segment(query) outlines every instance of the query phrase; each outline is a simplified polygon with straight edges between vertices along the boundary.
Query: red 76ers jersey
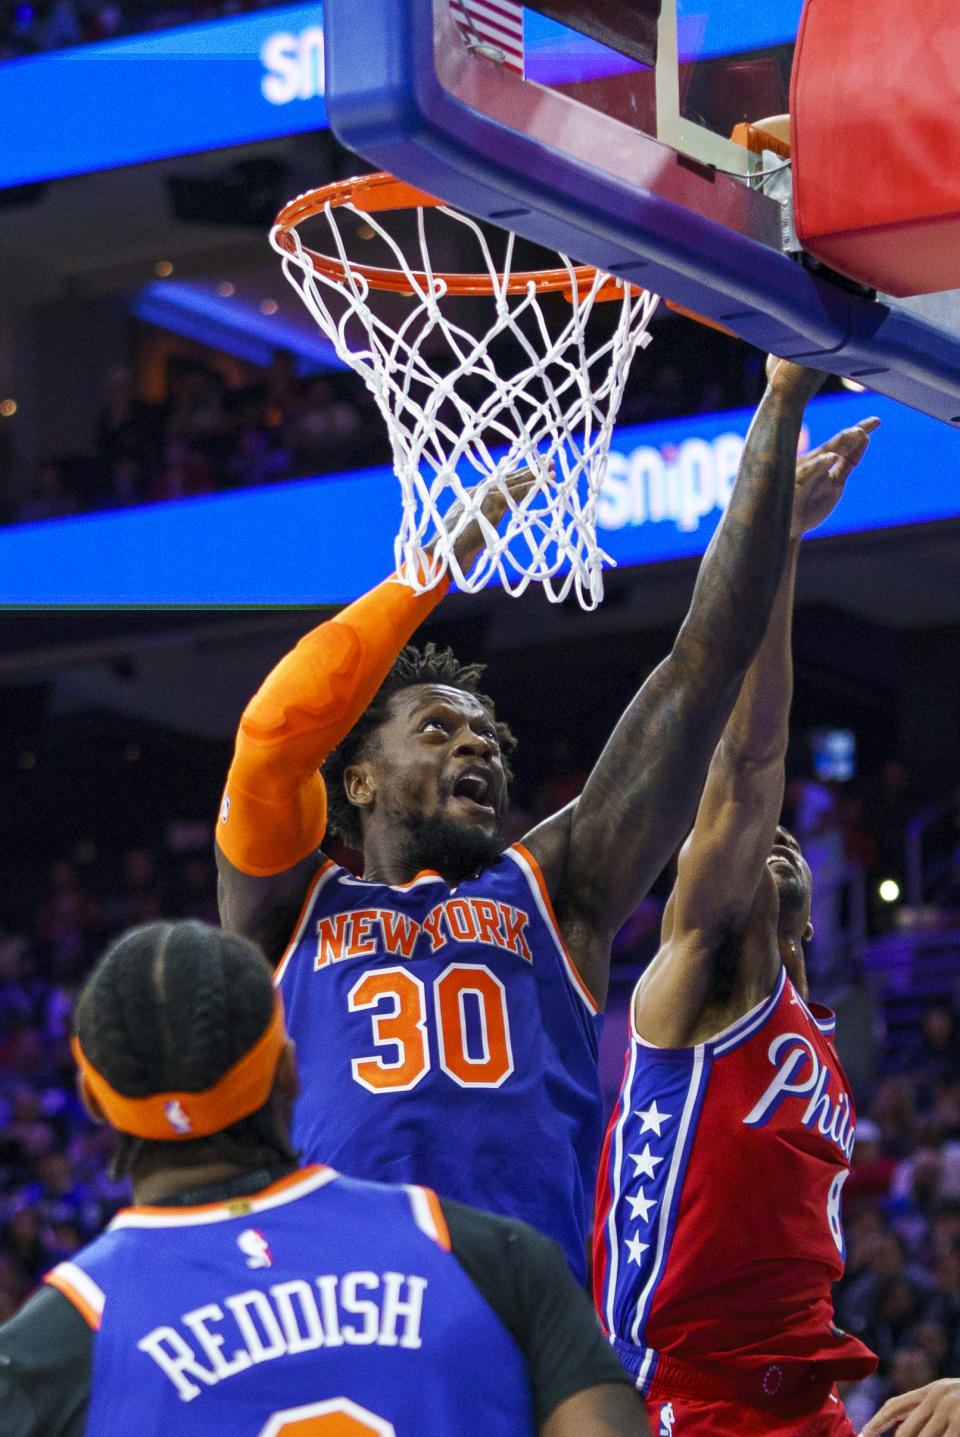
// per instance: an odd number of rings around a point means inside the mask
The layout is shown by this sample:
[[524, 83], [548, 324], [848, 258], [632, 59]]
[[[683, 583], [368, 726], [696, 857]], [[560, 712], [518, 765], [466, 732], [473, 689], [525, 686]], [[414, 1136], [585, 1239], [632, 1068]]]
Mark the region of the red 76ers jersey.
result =
[[354, 1177], [428, 1185], [443, 1196], [526, 1221], [559, 1243], [577, 1280], [586, 1282], [586, 1238], [602, 1132], [602, 1111], [597, 1069], [599, 1014], [563, 946], [538, 866], [526, 850], [515, 844], [478, 877], [451, 888], [438, 873], [424, 872], [402, 888], [356, 878], [330, 862], [319, 871], [277, 976], [290, 1032], [297, 1042], [301, 1090], [292, 1136], [306, 1161], [323, 1160]]
[[867, 1348], [834, 1328], [830, 1287], [843, 1271], [844, 1241], [840, 1218], [840, 1192], [848, 1172], [855, 1120], [852, 1098], [832, 1040], [833, 1014], [808, 1009], [783, 970], [770, 997], [710, 1041], [687, 1049], [657, 1049], [632, 1032], [624, 1083], [608, 1129], [601, 1163], [595, 1236], [595, 1297], [603, 1322], [642, 1390], [648, 1391], [661, 1353], [693, 1363], [753, 1366], [780, 1358], [807, 1359], [830, 1365], [834, 1378], [862, 1376], [876, 1365]]

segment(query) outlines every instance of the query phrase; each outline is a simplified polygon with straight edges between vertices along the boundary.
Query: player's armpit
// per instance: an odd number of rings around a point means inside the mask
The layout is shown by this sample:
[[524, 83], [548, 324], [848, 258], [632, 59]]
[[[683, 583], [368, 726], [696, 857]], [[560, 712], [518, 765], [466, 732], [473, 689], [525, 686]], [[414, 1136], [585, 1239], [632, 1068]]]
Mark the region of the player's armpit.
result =
[[252, 876], [265, 877], [281, 873], [307, 857], [321, 842], [326, 818], [325, 790], [317, 769], [352, 728], [371, 701], [403, 646], [447, 591], [446, 581], [424, 594], [417, 594], [393, 577], [305, 636], [269, 675], [243, 713], [217, 827], [217, 843], [234, 868]]
[[635, 1391], [625, 1384], [608, 1383], [585, 1389], [564, 1400], [539, 1427], [541, 1437], [650, 1437], [650, 1431], [643, 1403]]

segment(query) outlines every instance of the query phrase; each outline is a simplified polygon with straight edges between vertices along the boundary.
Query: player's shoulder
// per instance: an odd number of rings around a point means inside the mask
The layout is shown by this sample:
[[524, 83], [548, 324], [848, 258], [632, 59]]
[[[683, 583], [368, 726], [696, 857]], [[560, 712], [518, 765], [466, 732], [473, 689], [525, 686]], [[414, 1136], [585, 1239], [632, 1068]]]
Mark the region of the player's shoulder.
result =
[[[524, 1301], [523, 1294], [532, 1287], [540, 1290], [573, 1287], [565, 1256], [557, 1243], [519, 1218], [485, 1212], [474, 1207], [444, 1198], [439, 1202], [449, 1234], [451, 1252], [491, 1305], [502, 1315]], [[512, 1329], [516, 1324], [511, 1318], [505, 1324]]]

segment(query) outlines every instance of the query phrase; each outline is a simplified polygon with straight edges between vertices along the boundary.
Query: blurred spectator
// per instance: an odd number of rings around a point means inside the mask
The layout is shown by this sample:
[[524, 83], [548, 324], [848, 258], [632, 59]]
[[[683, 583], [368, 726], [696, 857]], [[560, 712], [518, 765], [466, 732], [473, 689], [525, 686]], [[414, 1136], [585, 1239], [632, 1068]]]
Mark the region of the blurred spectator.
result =
[[927, 1316], [941, 1325], [947, 1334], [952, 1352], [951, 1360], [955, 1365], [960, 1359], [960, 1240], [955, 1240], [948, 1247], [935, 1255], [931, 1265], [934, 1281], [934, 1291], [927, 1306]]
[[104, 507], [117, 508], [129, 507], [143, 502], [147, 496], [147, 490], [144, 478], [144, 466], [135, 458], [122, 457], [117, 459], [112, 466], [108, 488], [102, 496]]
[[279, 349], [274, 353], [268, 374], [265, 413], [266, 422], [270, 429], [279, 430], [286, 424], [291, 423], [303, 405], [303, 385], [296, 373], [295, 358], [289, 350]]
[[933, 1096], [933, 1086], [938, 1080], [956, 1077], [960, 1072], [960, 1026], [951, 1004], [947, 1000], [936, 999], [928, 1003], [924, 1012], [921, 1031], [915, 1037], [912, 1046], [907, 1050], [904, 1065], [920, 1085], [921, 1094], [918, 1106], [922, 1108], [929, 1107]]
[[960, 918], [960, 842], [954, 848], [951, 856], [949, 872], [937, 890], [934, 895], [947, 914], [956, 920]]
[[175, 905], [178, 916], [197, 919], [216, 925], [219, 921], [216, 899], [216, 875], [213, 860], [206, 853], [189, 855], [183, 862], [177, 884]]
[[62, 860], [52, 864], [50, 879], [51, 894], [41, 906], [37, 916], [35, 935], [48, 973], [53, 977], [76, 976], [89, 965], [94, 955], [94, 946], [105, 933], [99, 903], [82, 886], [72, 863]]
[[808, 952], [808, 970], [821, 976], [827, 973], [837, 956], [837, 947], [840, 939], [841, 887], [848, 874], [841, 809], [833, 788], [811, 776], [804, 779], [796, 779], [790, 786], [789, 799], [793, 809], [793, 831], [802, 849], [812, 875], [812, 897], [810, 915], [814, 933]]
[[907, 766], [898, 758], [891, 757], [884, 762], [879, 781], [867, 792], [866, 803], [869, 825], [878, 840], [878, 876], [895, 878], [903, 889], [905, 885], [905, 839], [907, 822], [917, 811], [920, 805], [918, 788]]
[[105, 402], [97, 421], [97, 453], [117, 485], [117, 465], [122, 461], [134, 462], [138, 467], [138, 488], [143, 485], [143, 476], [157, 468], [161, 449], [161, 416], [156, 406], [136, 397], [133, 376], [125, 366], [114, 366], [107, 376]]
[[83, 39], [83, 30], [71, 0], [55, 0], [48, 17], [40, 30], [40, 48], [45, 49], [61, 48], [77, 44]]
[[361, 434], [364, 423], [356, 406], [337, 394], [327, 376], [316, 375], [304, 382], [301, 411], [284, 428], [285, 441], [291, 452], [293, 473], [321, 472], [328, 467], [349, 467], [357, 461], [351, 450]]
[[845, 1216], [863, 1199], [884, 1198], [889, 1193], [891, 1181], [896, 1167], [896, 1159], [882, 1152], [881, 1131], [877, 1124], [868, 1118], [858, 1118], [855, 1130], [855, 1137], [851, 1160], [851, 1171], [842, 1191], [843, 1211]]
[[128, 850], [123, 856], [123, 890], [107, 900], [105, 907], [106, 925], [111, 932], [119, 932], [129, 927], [153, 921], [164, 916], [164, 896], [158, 881], [154, 856], [148, 848], [138, 847]]
[[266, 416], [268, 393], [265, 385], [247, 385], [229, 392], [225, 400], [225, 416], [230, 428], [225, 432], [229, 441], [225, 450], [224, 471], [226, 481], [231, 487], [254, 486], [289, 477], [291, 454], [281, 441], [280, 431], [269, 428]]
[[914, 1150], [917, 1126], [913, 1088], [908, 1078], [893, 1076], [884, 1079], [878, 1086], [869, 1108], [869, 1115], [879, 1128], [884, 1152], [893, 1157], [906, 1157]]
[[77, 496], [66, 487], [61, 464], [54, 461], [45, 461], [38, 466], [32, 493], [20, 506], [16, 514], [16, 522], [32, 522], [61, 517], [75, 512], [79, 506]]
[[224, 377], [216, 370], [206, 364], [176, 360], [168, 366], [168, 398], [166, 408], [166, 428], [168, 436], [179, 437], [197, 446], [220, 432], [224, 424], [223, 406], [226, 384]]
[[214, 487], [213, 476], [207, 463], [185, 437], [172, 436], [168, 439], [164, 448], [162, 464], [151, 486], [150, 498], [159, 501], [184, 498], [210, 492]]
[[[108, 39], [117, 34], [149, 30], [234, 14], [248, 7], [244, 0], [174, 0], [170, 3], [157, 3], [153, 0], [111, 0], [77, 9], [72, 0], [15, 0], [0, 6], [0, 59], [51, 49]], [[257, 8], [267, 8], [284, 0], [259, 0]]]

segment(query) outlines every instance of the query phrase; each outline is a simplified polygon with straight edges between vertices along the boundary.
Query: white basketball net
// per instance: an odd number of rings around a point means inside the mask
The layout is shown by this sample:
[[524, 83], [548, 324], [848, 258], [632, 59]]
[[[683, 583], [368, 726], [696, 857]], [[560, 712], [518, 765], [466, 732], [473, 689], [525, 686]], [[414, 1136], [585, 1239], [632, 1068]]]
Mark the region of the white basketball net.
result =
[[[491, 297], [470, 304], [493, 303], [493, 319], [484, 335], [469, 332], [443, 313], [447, 291], [429, 258], [423, 208], [416, 209], [420, 255], [413, 265], [375, 215], [348, 204], [322, 210], [345, 278], [337, 281], [316, 270], [295, 229], [289, 231], [295, 253], [287, 253], [272, 231], [271, 244], [283, 257], [283, 270], [342, 359], [361, 375], [385, 417], [404, 506], [395, 548], [396, 571], [417, 592], [433, 587], [448, 568], [460, 589], [474, 593], [498, 575], [509, 594], [520, 595], [533, 579], [542, 583], [551, 602], [563, 601], [573, 588], [583, 608], [592, 609], [603, 599], [602, 564], [614, 562], [596, 545], [596, 510], [614, 422], [634, 352], [651, 340], [647, 329], [659, 297], [625, 285], [621, 298], [599, 301], [596, 294], [610, 278], [599, 272], [588, 288], [578, 284], [573, 263], [561, 256], [572, 290], [558, 332], [550, 333], [535, 286], [516, 296], [505, 293], [513, 259], [514, 235], [508, 235], [505, 258], [495, 263], [480, 225], [444, 205], [435, 211], [471, 230], [495, 287]], [[368, 304], [369, 282], [350, 265], [338, 221], [338, 209], [348, 209], [385, 241], [413, 291], [405, 318], [395, 328], [378, 317]], [[487, 546], [469, 572], [464, 574], [453, 548], [459, 536], [476, 519]], [[505, 336], [523, 356], [520, 367], [501, 375], [490, 354], [491, 344]], [[495, 488], [504, 496], [508, 510], [498, 529], [481, 511], [485, 499]], [[520, 502], [507, 491], [506, 480], [526, 466], [534, 478]], [[598, 311], [608, 313], [591, 350], [586, 330]], [[414, 278], [417, 269], [427, 276], [428, 284]]]

